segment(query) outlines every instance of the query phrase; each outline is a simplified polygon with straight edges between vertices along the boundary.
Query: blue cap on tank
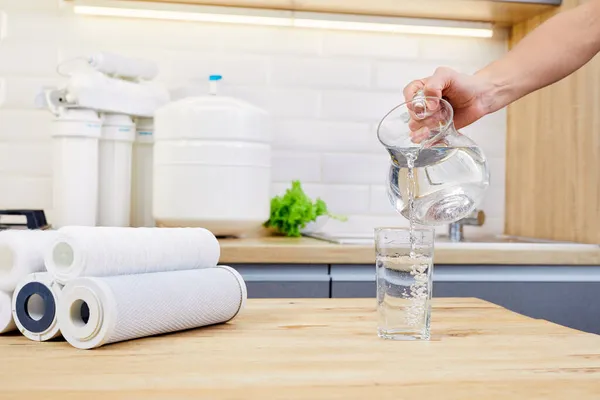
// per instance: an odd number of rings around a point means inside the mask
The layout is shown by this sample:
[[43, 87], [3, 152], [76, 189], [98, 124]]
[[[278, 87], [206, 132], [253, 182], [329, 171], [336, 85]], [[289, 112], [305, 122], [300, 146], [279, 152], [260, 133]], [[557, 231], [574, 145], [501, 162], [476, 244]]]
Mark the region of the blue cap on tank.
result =
[[217, 81], [222, 79], [222, 76], [220, 75], [210, 75], [209, 78], [210, 81]]

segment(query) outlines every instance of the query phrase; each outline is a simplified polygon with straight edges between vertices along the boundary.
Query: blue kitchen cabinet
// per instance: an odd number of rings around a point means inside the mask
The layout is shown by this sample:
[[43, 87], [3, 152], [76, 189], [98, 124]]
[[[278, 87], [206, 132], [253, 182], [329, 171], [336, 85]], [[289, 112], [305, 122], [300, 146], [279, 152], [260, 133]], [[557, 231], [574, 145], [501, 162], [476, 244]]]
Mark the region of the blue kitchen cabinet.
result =
[[600, 266], [487, 266], [442, 266], [434, 268], [434, 296], [445, 297], [475, 297], [489, 301], [521, 314], [534, 318], [542, 319], [575, 329], [600, 334]]
[[291, 265], [265, 264], [240, 264], [236, 265], [230, 265], [240, 273], [246, 282], [249, 298], [330, 298], [330, 286], [329, 265], [325, 264]]
[[[436, 265], [434, 269], [433, 297], [473, 297], [485, 300], [530, 317], [543, 319], [579, 330], [600, 334], [600, 266], [554, 266]], [[375, 265], [333, 265], [319, 264], [311, 265], [285, 264], [243, 264], [232, 266], [242, 274], [247, 285], [249, 298], [374, 298], [376, 293]]]
[[[434, 270], [433, 297], [474, 297], [489, 301], [516, 312], [534, 318], [538, 318], [583, 331], [600, 334], [600, 266], [508, 266], [474, 265], [465, 266], [451, 265], [435, 265]], [[375, 267], [371, 265], [332, 265], [331, 270], [331, 297], [375, 297]]]
[[330, 271], [332, 281], [331, 290], [331, 298], [357, 298], [376, 297], [375, 269], [375, 265], [332, 265]]

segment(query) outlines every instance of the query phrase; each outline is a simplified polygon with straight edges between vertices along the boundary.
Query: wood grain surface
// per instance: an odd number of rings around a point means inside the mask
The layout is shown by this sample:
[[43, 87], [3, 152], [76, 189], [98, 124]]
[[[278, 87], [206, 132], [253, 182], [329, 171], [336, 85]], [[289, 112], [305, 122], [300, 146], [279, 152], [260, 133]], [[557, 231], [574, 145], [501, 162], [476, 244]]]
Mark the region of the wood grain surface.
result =
[[[267, 264], [274, 263], [287, 264], [375, 264], [375, 246], [367, 245], [341, 245], [310, 238], [260, 237], [240, 239], [220, 239], [221, 251], [220, 264]], [[466, 265], [470, 264], [511, 265], [600, 265], [600, 246], [595, 246], [560, 244], [528, 244], [522, 243], [517, 246], [499, 243], [443, 243], [435, 245], [434, 262], [438, 264], [453, 264]]]
[[[509, 106], [508, 113], [505, 231], [508, 234], [556, 240], [561, 240], [600, 244], [600, 57], [595, 57], [591, 62], [578, 71], [559, 82], [529, 95]], [[511, 46], [515, 45], [530, 32], [554, 14], [549, 12], [514, 26], [512, 30]], [[580, 0], [565, 0], [561, 10], [571, 9], [584, 1]]]
[[109, 345], [95, 350], [78, 350], [61, 341], [41, 343], [29, 341], [21, 336], [0, 336], [0, 398], [60, 400], [71, 399], [311, 399], [443, 399], [447, 400], [484, 399], [488, 400], [525, 399], [600, 399], [600, 337], [562, 327], [545, 321], [528, 318], [476, 299], [434, 299], [431, 342], [396, 342], [379, 339], [376, 335], [375, 299], [278, 299], [274, 300], [249, 300], [243, 313], [230, 323], [172, 334]]
[[471, 21], [493, 22], [501, 26], [508, 26], [555, 8], [555, 5], [539, 4], [529, 1], [460, 0], [427, 0], [426, 7], [421, 0], [373, 0], [369, 1], [359, 0], [149, 0], [154, 2], [167, 3], [178, 3], [204, 5], [210, 5], [298, 11], [368, 15], [444, 19], [451, 19]]

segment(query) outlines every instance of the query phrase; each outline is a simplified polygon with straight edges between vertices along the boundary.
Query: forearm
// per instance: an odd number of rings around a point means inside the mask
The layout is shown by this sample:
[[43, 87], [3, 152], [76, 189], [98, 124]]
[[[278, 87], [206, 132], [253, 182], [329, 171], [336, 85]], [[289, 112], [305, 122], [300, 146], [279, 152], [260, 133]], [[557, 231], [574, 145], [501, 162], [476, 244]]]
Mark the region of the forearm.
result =
[[493, 88], [488, 103], [490, 112], [496, 111], [527, 94], [558, 81], [580, 68], [600, 51], [600, 0], [593, 0], [580, 6], [557, 15], [545, 22], [519, 42], [506, 56], [496, 61], [476, 73], [492, 83]]

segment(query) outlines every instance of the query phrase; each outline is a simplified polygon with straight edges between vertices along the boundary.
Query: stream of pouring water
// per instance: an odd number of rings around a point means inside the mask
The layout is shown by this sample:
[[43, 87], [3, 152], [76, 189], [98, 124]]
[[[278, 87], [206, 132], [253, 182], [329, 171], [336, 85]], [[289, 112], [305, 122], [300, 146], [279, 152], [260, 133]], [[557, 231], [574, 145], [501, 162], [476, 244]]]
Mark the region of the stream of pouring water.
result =
[[407, 161], [408, 181], [408, 186], [407, 190], [408, 200], [409, 229], [410, 252], [409, 254], [411, 259], [415, 259], [416, 255], [415, 247], [416, 245], [416, 239], [414, 230], [415, 228], [415, 206], [414, 202], [416, 185], [414, 175], [414, 169], [415, 161], [418, 156], [418, 149], [415, 151], [407, 151], [404, 155]]
[[425, 309], [427, 304], [426, 300], [430, 289], [428, 283], [428, 273], [429, 263], [424, 263], [422, 257], [418, 255], [416, 249], [417, 239], [415, 233], [415, 206], [416, 184], [414, 173], [415, 162], [419, 155], [419, 148], [409, 150], [404, 153], [407, 163], [407, 184], [409, 227], [409, 235], [410, 249], [409, 254], [410, 274], [414, 280], [410, 286], [410, 300], [406, 309], [406, 322], [408, 326], [418, 326], [425, 323], [426, 315]]
[[[415, 229], [415, 198], [416, 184], [414, 176], [414, 170], [415, 162], [418, 157], [420, 149], [419, 147], [410, 149], [404, 153], [407, 161], [408, 183], [407, 193], [408, 195], [409, 232], [410, 248], [410, 258], [412, 259], [416, 258], [416, 241], [414, 229]], [[415, 114], [418, 119], [422, 119], [426, 117], [426, 104], [424, 98], [424, 93], [421, 89], [415, 96], [415, 101], [413, 104], [413, 109]], [[420, 101], [416, 99], [421, 98]]]

